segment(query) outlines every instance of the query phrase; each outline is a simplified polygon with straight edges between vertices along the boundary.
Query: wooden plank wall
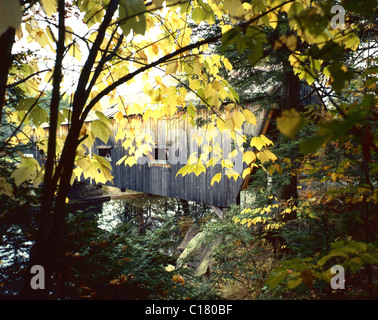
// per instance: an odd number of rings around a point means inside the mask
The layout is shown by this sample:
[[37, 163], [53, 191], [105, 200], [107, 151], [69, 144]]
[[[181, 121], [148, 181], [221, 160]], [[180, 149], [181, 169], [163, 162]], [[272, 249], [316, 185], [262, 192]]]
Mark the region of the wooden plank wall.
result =
[[[128, 189], [136, 191], [188, 200], [224, 207], [234, 204], [241, 189], [243, 182], [239, 177], [237, 181], [226, 177], [221, 179], [220, 183], [216, 183], [211, 187], [211, 178], [222, 170], [221, 166], [209, 167], [206, 174], [202, 173], [197, 177], [194, 173], [189, 174], [184, 177], [180, 175], [176, 177], [177, 172], [185, 165], [181, 164], [171, 164], [167, 165], [155, 164], [137, 164], [131, 167], [122, 165], [116, 165], [116, 162], [124, 156], [125, 152], [121, 141], [115, 141], [114, 137], [119, 129], [116, 121], [113, 121], [113, 131], [114, 135], [106, 144], [98, 138], [92, 148], [92, 152], [99, 153], [97, 146], [112, 145], [111, 153], [112, 159], [111, 163], [114, 179], [113, 183], [107, 184], [123, 189]], [[189, 149], [191, 137], [190, 130], [193, 129], [192, 125], [180, 115], [165, 120], [166, 125], [162, 125], [162, 120], [151, 119], [143, 122], [143, 128], [153, 133], [156, 141], [166, 141], [169, 130], [176, 129], [182, 129], [185, 133], [187, 137], [186, 143]], [[243, 134], [251, 134], [255, 136], [262, 134], [266, 123], [269, 114], [267, 110], [257, 113], [258, 105], [248, 105], [247, 107], [255, 114], [257, 121], [257, 126], [250, 125], [243, 128]], [[300, 95], [304, 98], [302, 102], [305, 105], [311, 103], [315, 103], [319, 104], [320, 100], [312, 93], [312, 88], [306, 85], [302, 85]], [[39, 162], [44, 162], [44, 157], [36, 150], [31, 150]], [[66, 134], [68, 129], [68, 125], [62, 125], [58, 131], [58, 135]], [[201, 116], [206, 119], [206, 112]], [[133, 118], [141, 119], [140, 115]], [[48, 131], [48, 127], [44, 130]]]
[[[211, 181], [214, 176], [222, 170], [221, 165], [212, 166], [208, 168], [206, 174], [202, 173], [197, 177], [193, 172], [183, 177], [180, 175], [176, 177], [177, 173], [185, 164], [137, 164], [131, 167], [122, 165], [116, 165], [117, 161], [123, 157], [126, 153], [122, 145], [122, 141], [115, 141], [115, 137], [119, 129], [117, 121], [113, 120], [113, 135], [106, 144], [97, 138], [92, 148], [92, 152], [98, 154], [101, 146], [111, 146], [111, 159], [112, 173], [114, 177], [113, 182], [108, 182], [107, 185], [111, 185], [122, 189], [127, 189], [152, 194], [199, 202], [222, 207], [227, 207], [235, 203], [242, 186], [243, 182], [240, 177], [236, 180], [223, 177], [219, 183], [215, 182], [211, 187]], [[170, 119], [165, 119], [165, 124], [161, 120], [151, 119], [142, 122], [140, 115], [129, 118], [139, 119], [143, 125], [143, 129], [153, 133], [156, 141], [167, 143], [167, 136], [169, 131], [173, 129], [181, 129], [186, 135], [186, 144], [188, 149], [190, 148], [191, 138], [191, 130], [194, 130], [190, 122], [180, 114]], [[256, 114], [258, 125], [254, 126], [245, 127], [243, 133], [259, 135], [267, 114], [264, 112], [260, 114]], [[68, 125], [62, 125], [58, 130], [58, 135], [67, 134], [68, 129]], [[36, 150], [36, 157], [40, 163], [44, 162], [44, 158]], [[91, 182], [89, 179], [85, 180], [81, 177], [80, 181]], [[256, 107], [248, 106], [253, 112]], [[190, 150], [185, 157], [185, 160], [189, 156]], [[206, 119], [206, 114], [202, 116]], [[178, 141], [171, 141], [174, 143]]]
[[[137, 164], [131, 167], [122, 165], [116, 165], [116, 162], [126, 154], [121, 141], [115, 141], [112, 136], [106, 144], [97, 138], [92, 150], [98, 150], [97, 146], [112, 145], [112, 159], [111, 163], [114, 179], [112, 184], [108, 184], [122, 189], [126, 189], [158, 195], [171, 197], [199, 202], [222, 207], [226, 207], [235, 202], [243, 180], [240, 177], [237, 181], [226, 177], [222, 178], [220, 182], [211, 186], [211, 181], [214, 175], [221, 172], [221, 166], [209, 167], [206, 174], [202, 173], [198, 176], [193, 173], [189, 174], [184, 177], [180, 175], [176, 177], [177, 173], [185, 164], [157, 164], [153, 163]], [[160, 120], [151, 119], [147, 121], [143, 122], [144, 129], [154, 133], [155, 137], [155, 141], [160, 140], [165, 140], [169, 130], [176, 129], [183, 129], [186, 134], [188, 149], [191, 138], [190, 131], [193, 128], [189, 122], [181, 117], [177, 117], [169, 120], [165, 120], [165, 124]], [[114, 137], [119, 126], [114, 121]]]
[[[219, 206], [220, 207], [227, 207], [235, 203], [243, 183], [241, 177], [236, 180], [223, 177], [219, 183], [215, 182], [211, 187], [211, 181], [214, 176], [222, 170], [221, 165], [212, 166], [208, 168], [206, 174], [202, 173], [198, 176], [193, 173], [189, 174], [184, 177], [180, 175], [176, 177], [177, 173], [185, 164], [137, 164], [131, 167], [122, 165], [116, 165], [117, 161], [127, 153], [122, 146], [122, 141], [115, 141], [115, 137], [119, 129], [117, 121], [113, 120], [113, 135], [106, 144], [101, 140], [97, 138], [92, 148], [92, 152], [99, 154], [100, 146], [111, 146], [111, 159], [112, 173], [114, 177], [113, 182], [108, 182], [107, 185], [111, 185], [122, 189], [127, 189], [157, 195], [171, 197]], [[190, 122], [180, 114], [170, 119], [158, 120], [150, 118], [148, 121], [142, 121], [140, 116], [129, 117], [140, 120], [142, 122], [144, 130], [153, 133], [156, 142], [167, 143], [168, 131], [175, 129], [181, 129], [186, 135], [186, 143], [188, 150], [192, 141], [191, 130], [194, 130]], [[266, 111], [256, 115], [257, 121], [257, 126], [251, 126], [245, 127], [243, 133], [256, 135], [260, 134], [261, 129], [266, 117]], [[62, 125], [58, 130], [58, 135], [68, 134], [68, 125]], [[44, 162], [44, 159], [37, 150], [35, 155], [39, 162]], [[253, 113], [259, 107], [250, 105], [249, 107]], [[172, 144], [178, 141], [168, 141]], [[91, 182], [88, 178], [85, 182], [89, 183]], [[190, 150], [185, 158], [189, 156]], [[206, 114], [202, 116], [206, 119]], [[85, 180], [81, 177], [80, 181]]]

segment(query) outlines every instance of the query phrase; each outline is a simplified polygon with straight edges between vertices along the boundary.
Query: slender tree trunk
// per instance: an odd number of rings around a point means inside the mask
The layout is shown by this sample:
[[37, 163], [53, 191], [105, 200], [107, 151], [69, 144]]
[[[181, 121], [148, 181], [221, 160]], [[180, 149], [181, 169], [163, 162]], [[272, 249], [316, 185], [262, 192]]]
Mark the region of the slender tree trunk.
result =
[[[295, 109], [299, 112], [303, 110], [300, 104], [300, 82], [299, 78], [295, 75], [291, 66], [288, 61], [285, 61], [283, 68], [284, 72], [283, 79], [283, 89], [281, 99], [281, 111]], [[293, 200], [292, 205], [296, 205], [298, 200], [297, 183], [297, 174], [294, 168], [290, 173], [290, 183], [287, 185], [283, 185], [279, 193], [279, 199], [284, 201]], [[293, 210], [291, 214], [287, 214], [284, 218], [285, 221], [296, 218], [296, 214]], [[286, 156], [292, 160], [292, 162], [295, 160], [299, 153], [296, 151], [291, 154]]]
[[0, 62], [1, 60], [0, 67], [0, 123], [2, 119], [2, 111], [5, 103], [5, 99], [6, 87], [9, 71], [10, 67], [12, 66], [13, 58], [11, 51], [13, 46], [15, 35], [15, 28], [8, 28], [8, 30], [0, 36]]
[[25, 279], [23, 296], [27, 298], [48, 299], [52, 286], [53, 279], [58, 270], [58, 257], [64, 256], [64, 249], [62, 245], [62, 233], [65, 220], [65, 208], [66, 198], [71, 185], [71, 179], [75, 161], [77, 147], [81, 142], [79, 138], [83, 122], [82, 113], [92, 87], [88, 83], [95, 60], [105, 36], [106, 30], [109, 25], [118, 5], [118, 0], [112, 0], [107, 8], [105, 16], [98, 30], [98, 35], [92, 47], [82, 71], [74, 98], [71, 125], [57, 166], [55, 166], [56, 156], [56, 139], [58, 111], [60, 94], [59, 89], [62, 78], [61, 69], [65, 49], [64, 44], [64, 36], [65, 32], [64, 19], [65, 13], [64, 0], [59, 0], [59, 35], [57, 47], [55, 70], [53, 78], [53, 94], [50, 107], [50, 122], [48, 148], [48, 154], [42, 194], [38, 236], [34, 247], [31, 253], [30, 268], [37, 263], [45, 268], [45, 290], [31, 290], [30, 285], [30, 269]]
[[[49, 127], [48, 146], [41, 200], [41, 207], [38, 219], [38, 232], [36, 242], [31, 252], [29, 269], [25, 279], [23, 294], [29, 298], [44, 299], [48, 297], [50, 286], [51, 264], [48, 249], [51, 224], [54, 215], [52, 211], [57, 184], [53, 182], [54, 169], [56, 160], [56, 145], [57, 131], [58, 113], [60, 98], [60, 85], [62, 81], [62, 65], [65, 49], [64, 45], [65, 35], [65, 0], [58, 1], [59, 22], [59, 26], [55, 66], [53, 77], [53, 85], [52, 96], [50, 104], [50, 116]], [[34, 265], [39, 265], [43, 267], [45, 271], [45, 285], [46, 289], [41, 289], [33, 290], [30, 286], [30, 268]]]

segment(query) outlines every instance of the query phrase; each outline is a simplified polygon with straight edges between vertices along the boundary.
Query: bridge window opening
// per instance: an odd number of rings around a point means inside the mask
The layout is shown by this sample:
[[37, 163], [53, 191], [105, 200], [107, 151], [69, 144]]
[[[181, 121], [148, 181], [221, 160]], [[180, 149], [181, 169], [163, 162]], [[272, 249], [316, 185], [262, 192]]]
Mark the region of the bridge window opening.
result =
[[112, 156], [111, 152], [112, 150], [112, 146], [97, 146], [98, 154], [99, 156], [104, 157], [107, 161], [111, 162], [112, 160]]
[[154, 145], [156, 146], [152, 149], [151, 156], [151, 161], [152, 163], [161, 164], [168, 164], [168, 158], [169, 150], [171, 146], [165, 145]]

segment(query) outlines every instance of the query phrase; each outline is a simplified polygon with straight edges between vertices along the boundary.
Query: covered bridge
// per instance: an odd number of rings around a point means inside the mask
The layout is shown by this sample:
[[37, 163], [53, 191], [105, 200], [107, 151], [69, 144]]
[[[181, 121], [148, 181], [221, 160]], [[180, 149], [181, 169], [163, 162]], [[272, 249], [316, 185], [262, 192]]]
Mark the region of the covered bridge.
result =
[[[104, 111], [105, 115], [112, 120], [112, 128], [113, 134], [106, 143], [97, 138], [88, 152], [91, 156], [94, 153], [103, 157], [109, 161], [112, 167], [113, 181], [106, 184], [121, 188], [151, 194], [199, 202], [220, 207], [226, 207], [239, 202], [240, 192], [246, 184], [241, 177], [237, 179], [223, 178], [211, 187], [211, 181], [215, 174], [221, 172], [222, 168], [220, 164], [208, 167], [205, 174], [196, 175], [192, 173], [184, 176], [176, 174], [186, 164], [178, 163], [171, 163], [167, 158], [173, 143], [168, 135], [172, 130], [179, 129], [186, 141], [186, 145], [190, 146], [193, 127], [188, 118], [182, 117], [183, 111], [177, 113], [174, 117], [156, 120], [151, 117], [144, 121], [142, 115], [133, 115], [132, 117], [141, 122], [144, 130], [153, 134], [156, 142], [149, 154], [149, 161], [144, 163], [138, 163], [130, 167], [123, 164], [117, 165], [118, 161], [125, 156], [126, 152], [120, 140], [116, 141], [115, 137], [119, 129], [119, 123], [114, 119], [114, 115], [118, 112], [118, 108], [114, 106]], [[255, 136], [266, 133], [271, 117], [275, 115], [274, 107], [267, 109], [259, 108], [259, 103], [255, 104], [250, 103], [245, 106], [255, 114], [257, 121], [257, 126], [249, 125], [243, 128], [243, 133]], [[305, 105], [311, 103], [312, 99], [311, 88], [305, 85], [301, 89], [301, 97], [308, 97], [301, 102]], [[59, 130], [61, 134], [69, 129], [68, 124], [63, 124]], [[281, 90], [278, 88], [271, 93], [278, 96]], [[89, 117], [86, 122], [88, 123], [94, 120]], [[38, 159], [38, 153], [36, 149], [36, 156]], [[257, 113], [257, 109], [262, 109]]]

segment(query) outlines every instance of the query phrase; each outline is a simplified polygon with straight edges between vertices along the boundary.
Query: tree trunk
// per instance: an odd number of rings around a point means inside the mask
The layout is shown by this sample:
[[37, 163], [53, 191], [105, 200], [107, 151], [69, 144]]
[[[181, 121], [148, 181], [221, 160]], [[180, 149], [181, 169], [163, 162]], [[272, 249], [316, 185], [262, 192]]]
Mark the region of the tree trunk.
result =
[[[118, 0], [112, 0], [107, 8], [105, 16], [98, 30], [98, 35], [92, 47], [82, 71], [74, 98], [71, 125], [57, 166], [55, 166], [56, 156], [56, 141], [57, 119], [60, 96], [59, 90], [62, 77], [61, 71], [65, 48], [64, 44], [65, 28], [64, 24], [65, 10], [64, 0], [60, 0], [58, 9], [59, 15], [59, 38], [57, 44], [56, 62], [53, 80], [53, 93], [50, 108], [50, 122], [48, 148], [48, 154], [42, 193], [40, 217], [38, 223], [39, 227], [37, 239], [30, 255], [30, 265], [25, 278], [22, 297], [29, 299], [48, 299], [52, 290], [53, 277], [57, 276], [59, 256], [64, 257], [64, 248], [62, 248], [62, 232], [65, 221], [65, 202], [71, 183], [72, 174], [74, 167], [77, 147], [82, 142], [79, 138], [84, 119], [82, 117], [83, 110], [90, 93], [90, 88], [86, 88], [99, 49], [104, 39], [105, 33], [118, 6]], [[45, 270], [45, 290], [33, 290], [30, 285], [31, 275], [30, 270], [33, 265], [42, 265]], [[96, 78], [91, 80], [95, 82]]]
[[[51, 243], [50, 239], [52, 235], [52, 221], [56, 219], [56, 214], [53, 210], [54, 199], [57, 188], [57, 183], [54, 177], [54, 170], [56, 159], [56, 146], [58, 114], [60, 99], [60, 87], [62, 79], [62, 64], [64, 56], [65, 48], [64, 42], [65, 38], [65, 1], [58, 1], [59, 22], [59, 26], [55, 66], [53, 77], [53, 85], [52, 96], [50, 104], [50, 115], [47, 156], [42, 191], [40, 213], [38, 219], [38, 232], [35, 244], [30, 256], [30, 262], [28, 272], [25, 279], [24, 286], [24, 290], [23, 294], [29, 298], [42, 299], [47, 299], [50, 290], [51, 270], [51, 261], [52, 257], [49, 251], [49, 247]], [[35, 265], [39, 265], [43, 267], [45, 271], [45, 285], [46, 289], [41, 289], [33, 290], [30, 286], [31, 275], [30, 270]]]
[[[299, 112], [303, 109], [300, 104], [300, 82], [299, 78], [295, 75], [291, 66], [289, 62], [285, 61], [283, 64], [283, 86], [281, 100], [281, 111], [293, 109], [293, 108]], [[297, 205], [298, 196], [297, 187], [297, 174], [294, 168], [290, 173], [290, 182], [288, 185], [284, 185], [279, 192], [279, 201], [287, 201], [292, 199], [290, 206]], [[285, 221], [295, 219], [297, 214], [293, 210], [292, 213], [286, 215], [283, 219]], [[298, 154], [298, 150], [296, 150], [290, 154], [286, 155], [293, 162], [297, 158]]]
[[2, 112], [5, 101], [6, 86], [10, 67], [12, 66], [13, 58], [11, 51], [13, 46], [15, 34], [15, 28], [9, 28], [6, 32], [1, 35], [0, 40], [0, 62], [1, 60], [0, 69], [0, 123], [2, 119]]

